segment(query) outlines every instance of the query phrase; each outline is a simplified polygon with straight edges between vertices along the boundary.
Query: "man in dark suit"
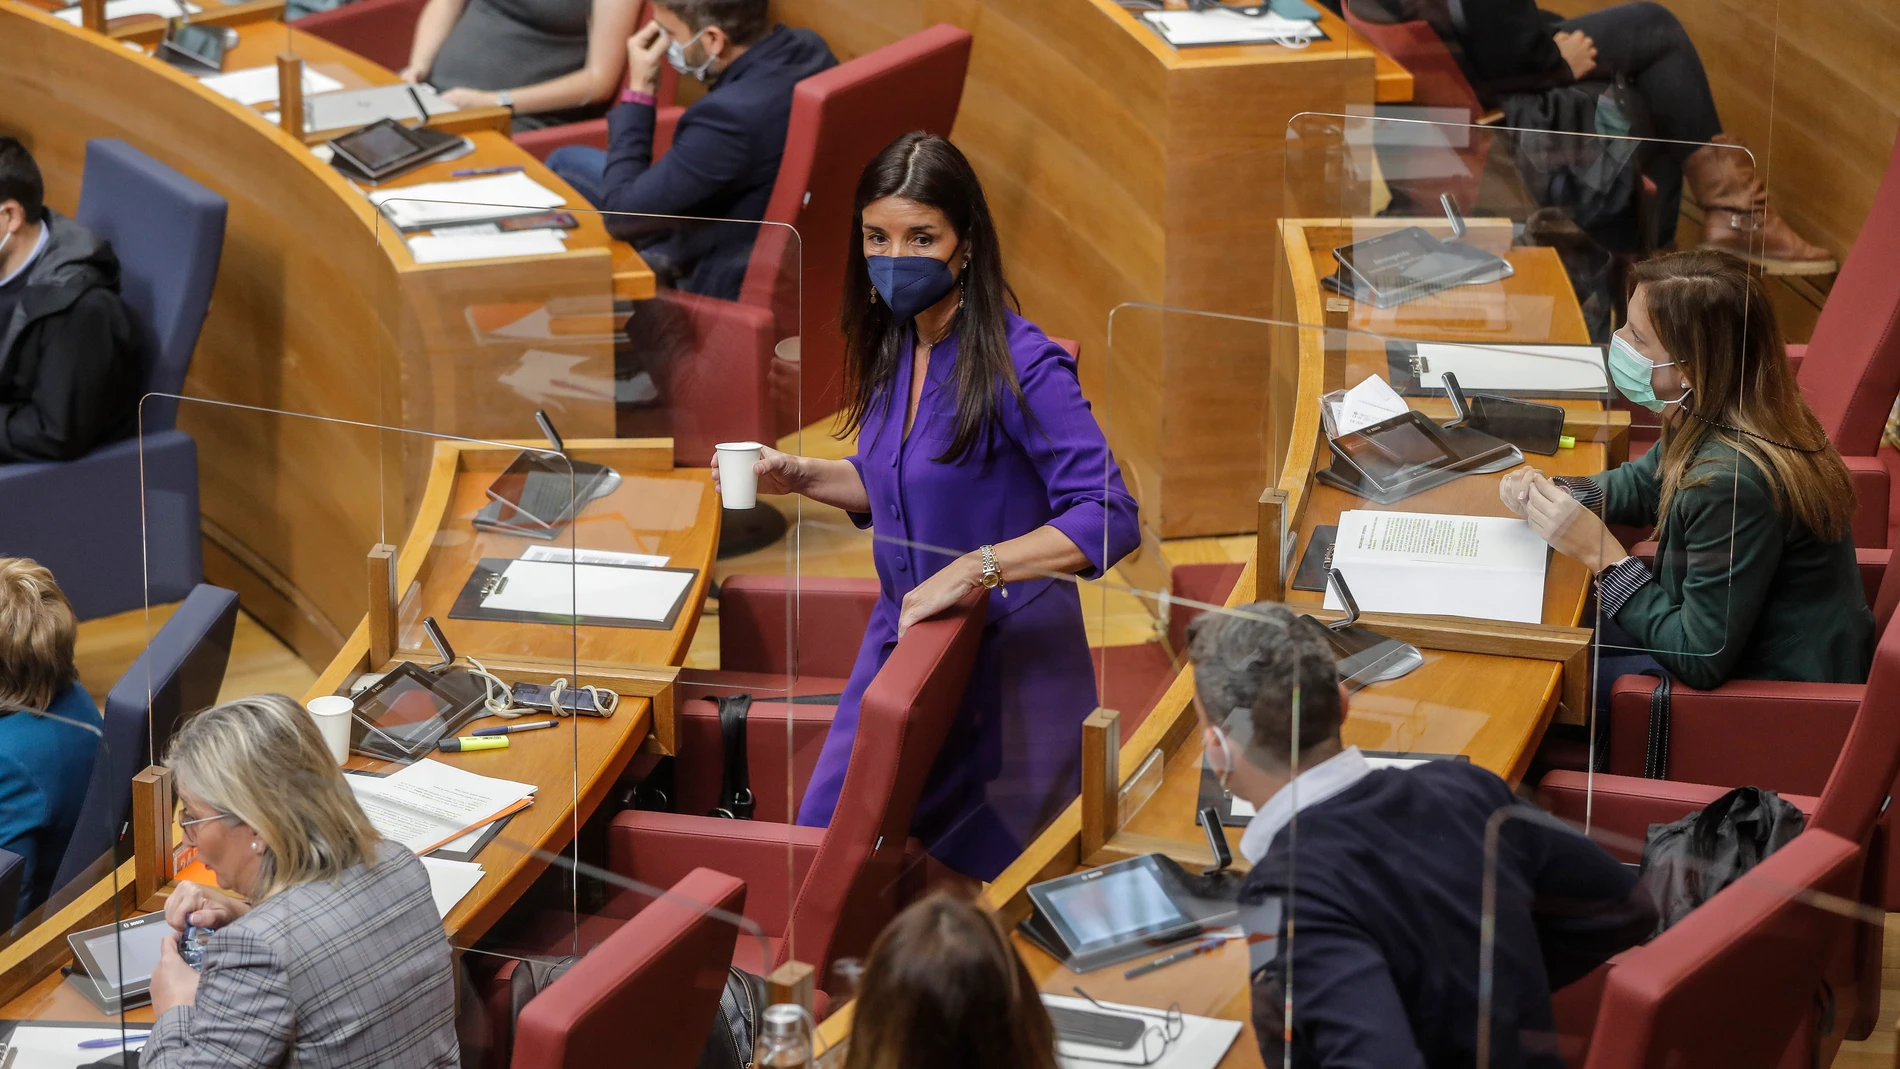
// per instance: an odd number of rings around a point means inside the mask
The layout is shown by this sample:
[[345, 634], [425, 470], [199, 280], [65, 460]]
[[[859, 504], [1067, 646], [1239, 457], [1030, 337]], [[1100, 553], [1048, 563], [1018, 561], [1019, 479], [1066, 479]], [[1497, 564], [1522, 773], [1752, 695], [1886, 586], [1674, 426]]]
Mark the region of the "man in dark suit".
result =
[[[763, 219], [784, 150], [794, 84], [838, 63], [823, 40], [814, 32], [771, 23], [766, 0], [666, 0], [653, 4], [654, 19], [629, 40], [628, 88], [608, 117], [610, 138], [607, 151], [569, 145], [550, 155], [548, 165], [598, 207], [609, 212], [749, 221]], [[749, 222], [699, 225], [609, 216], [605, 221], [610, 233], [635, 243], [664, 283], [700, 295], [736, 299], [757, 228]], [[664, 156], [654, 161], [655, 93], [662, 61], [711, 85], [708, 92], [684, 111]]]
[[[1241, 887], [1242, 917], [1254, 945], [1252, 1007], [1256, 1035], [1267, 1065], [1281, 1066], [1290, 1035], [1292, 1066], [1382, 1069], [1479, 1064], [1480, 943], [1486, 870], [1496, 873], [1488, 1067], [1559, 1069], [1550, 994], [1646, 936], [1655, 924], [1655, 908], [1633, 873], [1592, 842], [1517, 798], [1499, 777], [1462, 761], [1432, 761], [1405, 770], [1377, 770], [1339, 735], [1348, 700], [1322, 626], [1275, 603], [1257, 603], [1231, 613], [1205, 613], [1190, 627], [1190, 648], [1208, 763], [1227, 789], [1257, 808], [1240, 844], [1253, 867]], [[1496, 852], [1486, 850], [1487, 827], [1499, 828]]]
[[76, 459], [100, 445], [134, 435], [142, 380], [139, 337], [129, 311], [118, 295], [119, 266], [110, 245], [73, 221], [44, 206], [44, 183], [34, 159], [17, 139], [0, 136], [0, 463]]

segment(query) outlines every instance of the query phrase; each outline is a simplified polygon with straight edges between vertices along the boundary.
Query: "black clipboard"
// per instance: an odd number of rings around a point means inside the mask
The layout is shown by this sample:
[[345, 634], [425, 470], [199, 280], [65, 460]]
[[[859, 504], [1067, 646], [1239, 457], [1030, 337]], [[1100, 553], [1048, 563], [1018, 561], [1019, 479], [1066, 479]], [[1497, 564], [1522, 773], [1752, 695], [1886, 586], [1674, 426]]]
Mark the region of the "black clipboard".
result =
[[[485, 608], [481, 603], [514, 559], [482, 558], [465, 584], [449, 614], [450, 618], [563, 626], [601, 626], [659, 630], [672, 630], [694, 587], [691, 581], [684, 586], [663, 620], [658, 622], [616, 618], [581, 616], [577, 617]], [[625, 565], [581, 563], [588, 567], [627, 567], [635, 570], [683, 573], [696, 577], [699, 570], [680, 568], [653, 568]]]

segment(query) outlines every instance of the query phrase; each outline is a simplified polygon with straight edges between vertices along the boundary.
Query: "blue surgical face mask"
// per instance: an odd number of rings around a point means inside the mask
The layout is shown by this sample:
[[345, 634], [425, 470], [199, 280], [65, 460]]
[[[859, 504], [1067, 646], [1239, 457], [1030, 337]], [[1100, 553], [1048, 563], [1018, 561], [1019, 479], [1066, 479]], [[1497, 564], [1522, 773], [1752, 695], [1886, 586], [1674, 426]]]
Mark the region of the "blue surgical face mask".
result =
[[703, 28], [684, 43], [677, 40], [670, 41], [667, 48], [667, 61], [679, 73], [703, 81], [716, 58], [709, 53], [702, 63], [695, 66], [688, 65], [685, 60], [685, 49], [698, 40], [706, 32]]
[[1608, 361], [1611, 376], [1619, 391], [1631, 401], [1653, 412], [1662, 412], [1667, 406], [1681, 404], [1688, 396], [1690, 391], [1686, 387], [1681, 397], [1669, 401], [1659, 400], [1654, 391], [1650, 372], [1656, 367], [1673, 366], [1673, 362], [1655, 363], [1644, 357], [1623, 339], [1620, 333], [1612, 333]]
[[939, 302], [955, 288], [957, 279], [946, 262], [929, 256], [909, 256], [899, 257], [875, 255], [867, 257], [867, 267], [874, 290], [899, 321], [907, 321]]

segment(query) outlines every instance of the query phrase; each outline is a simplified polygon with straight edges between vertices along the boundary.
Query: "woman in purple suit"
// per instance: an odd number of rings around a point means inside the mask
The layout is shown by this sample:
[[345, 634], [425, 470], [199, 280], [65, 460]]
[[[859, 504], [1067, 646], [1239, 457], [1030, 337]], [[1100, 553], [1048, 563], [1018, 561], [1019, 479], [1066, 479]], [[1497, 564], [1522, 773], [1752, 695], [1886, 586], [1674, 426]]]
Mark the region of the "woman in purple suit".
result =
[[960, 151], [943, 139], [914, 132], [897, 140], [867, 166], [854, 199], [863, 249], [848, 262], [841, 319], [846, 334], [844, 431], [858, 433], [858, 455], [840, 462], [767, 451], [758, 466], [761, 493], [796, 493], [847, 510], [860, 527], [872, 526], [881, 595], [797, 818], [802, 826], [828, 825], [843, 782], [865, 690], [907, 627], [945, 610], [974, 589], [990, 588], [983, 644], [956, 723], [930, 775], [912, 829], [938, 860], [972, 877], [992, 880], [1079, 791], [1080, 725], [1098, 701], [1077, 587], [1063, 576], [1098, 577], [1138, 544], [1136, 508], [1080, 389], [1073, 359], [1014, 311], [989, 210], [975, 174]]

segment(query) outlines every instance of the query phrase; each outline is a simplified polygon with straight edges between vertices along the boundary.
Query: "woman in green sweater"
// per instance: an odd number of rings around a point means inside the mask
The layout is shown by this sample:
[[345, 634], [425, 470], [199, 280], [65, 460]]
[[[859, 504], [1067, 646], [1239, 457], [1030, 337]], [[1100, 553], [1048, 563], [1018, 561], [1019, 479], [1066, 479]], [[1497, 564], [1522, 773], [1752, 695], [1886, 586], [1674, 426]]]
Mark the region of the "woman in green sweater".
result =
[[[1875, 640], [1873, 618], [1861, 585], [1850, 530], [1855, 501], [1848, 471], [1796, 387], [1770, 303], [1742, 260], [1710, 249], [1661, 256], [1636, 266], [1626, 325], [1613, 336], [1608, 363], [1617, 388], [1633, 401], [1664, 415], [1662, 438], [1645, 456], [1597, 477], [1551, 479], [1528, 467], [1508, 474], [1500, 486], [1502, 500], [1558, 551], [1583, 562], [1597, 578], [1602, 652], [1596, 688], [1601, 703], [1616, 675], [1660, 668], [1688, 686], [1706, 690], [1733, 678], [1858, 683], [1866, 681]], [[1630, 556], [1606, 525], [1656, 526], [1656, 569]]]

